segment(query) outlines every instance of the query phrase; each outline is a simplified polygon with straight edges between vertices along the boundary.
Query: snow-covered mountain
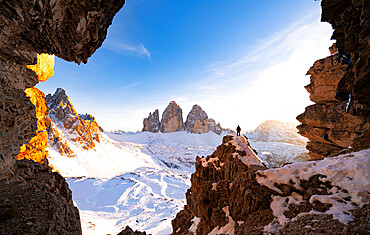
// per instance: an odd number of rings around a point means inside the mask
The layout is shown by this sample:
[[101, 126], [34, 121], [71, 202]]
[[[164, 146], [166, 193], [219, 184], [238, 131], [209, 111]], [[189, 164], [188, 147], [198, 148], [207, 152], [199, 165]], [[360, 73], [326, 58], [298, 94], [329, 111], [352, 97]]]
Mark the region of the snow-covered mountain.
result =
[[258, 126], [254, 131], [248, 132], [246, 134], [249, 139], [255, 139], [266, 142], [280, 142], [293, 144], [298, 145], [306, 145], [308, 139], [298, 134], [298, 129], [296, 128], [297, 124], [293, 122], [287, 122], [276, 120], [267, 120]]
[[123, 134], [101, 133], [100, 142], [95, 142], [95, 148], [88, 150], [83, 149], [71, 142], [67, 142], [76, 154], [74, 158], [63, 156], [53, 147], [49, 148], [49, 163], [66, 178], [73, 193], [73, 199], [80, 211], [84, 234], [117, 233], [127, 225], [134, 229], [142, 230], [155, 234], [169, 234], [171, 230], [171, 221], [179, 210], [184, 207], [186, 190], [190, 187], [190, 175], [194, 170], [194, 164], [196, 156], [203, 156], [210, 155], [221, 142], [222, 137], [212, 132], [201, 134], [191, 134], [186, 132], [160, 133], [143, 132], [135, 134]]
[[251, 144], [258, 152], [260, 157], [268, 167], [279, 167], [287, 163], [305, 161], [308, 159], [308, 152], [306, 149], [306, 145], [307, 139], [299, 135], [295, 123], [286, 122], [274, 120], [270, 120], [262, 123], [253, 131], [248, 132], [245, 134]]
[[[65, 177], [72, 191], [73, 199], [80, 211], [83, 230], [84, 234], [116, 234], [128, 225], [135, 230], [139, 230], [154, 234], [171, 234], [171, 221], [182, 208], [186, 202], [185, 197], [186, 190], [190, 187], [190, 176], [195, 170], [196, 156], [207, 156], [212, 154], [218, 145], [222, 144], [222, 137], [229, 133], [225, 131], [219, 135], [211, 131], [200, 134], [191, 133], [184, 131], [165, 133], [116, 131], [111, 133], [103, 132], [91, 115], [78, 115], [64, 90], [58, 89], [54, 96], [49, 95], [46, 100], [49, 104], [51, 124], [49, 130], [49, 151], [48, 161], [51, 166]], [[297, 160], [298, 156], [306, 151], [302, 145], [280, 142], [265, 142], [265, 138], [258, 139], [255, 135], [250, 141], [253, 148], [255, 148], [266, 165], [273, 166]], [[271, 129], [275, 136], [281, 135], [282, 129], [277, 130]]]

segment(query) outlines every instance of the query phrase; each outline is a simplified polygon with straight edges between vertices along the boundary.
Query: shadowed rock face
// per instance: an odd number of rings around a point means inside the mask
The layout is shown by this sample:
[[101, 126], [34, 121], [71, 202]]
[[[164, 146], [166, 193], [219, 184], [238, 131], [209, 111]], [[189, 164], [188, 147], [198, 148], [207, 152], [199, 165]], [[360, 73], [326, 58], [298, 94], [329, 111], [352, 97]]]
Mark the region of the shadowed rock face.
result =
[[0, 178], [10, 173], [20, 146], [28, 142], [36, 134], [37, 120], [34, 106], [23, 91], [34, 86], [38, 83], [37, 75], [25, 66], [36, 63], [36, 56], [43, 53], [54, 54], [63, 59], [79, 63], [84, 62], [100, 47], [106, 36], [107, 29], [112, 22], [113, 17], [124, 4], [124, 0], [112, 0], [102, 1], [98, 0], [86, 1], [75, 1], [58, 0], [54, 1], [4, 1], [0, 2], [0, 56], [0, 156]]
[[0, 234], [81, 234], [81, 230], [79, 213], [72, 200], [72, 193], [63, 177], [58, 172], [52, 172], [50, 167], [47, 166], [47, 162], [42, 165], [30, 160], [23, 159], [16, 162], [14, 175], [16, 176], [9, 180], [0, 180]]
[[194, 105], [188, 115], [185, 123], [185, 127], [189, 132], [194, 133], [200, 134], [201, 133], [205, 133], [209, 131], [208, 122], [208, 116], [206, 112], [198, 105]]
[[53, 54], [68, 61], [79, 63], [84, 62], [100, 47], [106, 36], [107, 30], [114, 16], [124, 4], [124, 0], [53, 0], [37, 1], [26, 0], [22, 1], [0, 1], [0, 165], [0, 208], [1, 213], [0, 234], [81, 234], [81, 228], [78, 210], [73, 205], [70, 191], [62, 176], [57, 173], [51, 173], [49, 168], [44, 168], [38, 163], [23, 160], [16, 162], [16, 157], [22, 145], [28, 143], [32, 137], [36, 136], [37, 124], [37, 119], [35, 107], [25, 93], [26, 88], [33, 88], [40, 80], [44, 80], [42, 73], [38, 75], [25, 66], [37, 63], [37, 54]]
[[[323, 160], [289, 164], [281, 168], [274, 168], [268, 169], [260, 164], [254, 152], [247, 139], [242, 136], [224, 136], [222, 143], [211, 156], [196, 159], [196, 170], [191, 177], [191, 187], [186, 194], [187, 203], [172, 222], [173, 234], [265, 234], [297, 234], [297, 230], [310, 234], [341, 234], [343, 230], [351, 234], [365, 234], [369, 227], [367, 222], [369, 208], [363, 183], [356, 178], [349, 184], [338, 187], [338, 182], [343, 181], [354, 172], [350, 163], [344, 166], [343, 162], [356, 162], [366, 165], [369, 161], [365, 152], [357, 158], [350, 155], [343, 157], [339, 161], [330, 158]], [[362, 205], [357, 205], [348, 213], [354, 219], [346, 224], [338, 221], [329, 210], [336, 203], [342, 203], [341, 206], [355, 205], [353, 197], [358, 194], [350, 194], [352, 185], [356, 188], [362, 188]], [[359, 175], [367, 174], [368, 168], [364, 167]], [[338, 165], [343, 174], [334, 172]], [[335, 182], [334, 177], [343, 177]], [[307, 213], [312, 211], [321, 213]], [[328, 200], [331, 197], [333, 201]]]
[[[307, 107], [304, 113], [296, 118], [303, 124], [298, 127], [299, 133], [309, 139], [307, 146], [311, 159], [318, 159], [329, 156], [334, 156], [344, 152], [357, 151], [370, 148], [370, 67], [369, 62], [370, 48], [369, 29], [370, 10], [364, 1], [344, 1], [322, 0], [322, 20], [331, 23], [334, 30], [332, 38], [336, 40], [336, 45], [330, 48], [332, 55], [326, 58], [316, 61], [307, 73], [311, 78], [311, 82], [306, 88], [310, 94], [310, 98], [315, 104]], [[334, 53], [338, 47], [338, 53]]]
[[[68, 134], [72, 142], [77, 146], [79, 146], [85, 150], [92, 149], [95, 145], [94, 141], [100, 142], [101, 135], [100, 134], [100, 128], [94, 117], [90, 114], [78, 115], [74, 107], [64, 89], [58, 88], [54, 94], [55, 95], [48, 94], [46, 97], [46, 102], [49, 108], [49, 116], [52, 122], [50, 124], [47, 129], [49, 137], [49, 147], [56, 147], [61, 155], [66, 155], [69, 157], [75, 157], [75, 154], [68, 145], [64, 135]], [[64, 134], [58, 132], [58, 128], [64, 132]]]
[[149, 113], [149, 114], [148, 118], [145, 118], [143, 122], [143, 127], [142, 131], [146, 131], [155, 133], [159, 131], [160, 126], [159, 117], [159, 112], [157, 108], [153, 114]]
[[165, 110], [162, 115], [162, 119], [160, 125], [160, 130], [162, 133], [166, 133], [180, 131], [184, 130], [184, 127], [182, 115], [182, 110], [179, 105], [177, 105], [175, 101], [171, 101], [170, 103]]

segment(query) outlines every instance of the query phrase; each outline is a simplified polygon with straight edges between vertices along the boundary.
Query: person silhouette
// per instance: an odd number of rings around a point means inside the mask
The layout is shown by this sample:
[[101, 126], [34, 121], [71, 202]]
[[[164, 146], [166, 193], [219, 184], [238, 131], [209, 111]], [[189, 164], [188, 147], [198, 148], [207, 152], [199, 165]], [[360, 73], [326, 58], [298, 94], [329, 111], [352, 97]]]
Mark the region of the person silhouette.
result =
[[236, 129], [237, 131], [237, 136], [240, 136], [240, 133], [241, 129], [239, 125], [238, 125]]

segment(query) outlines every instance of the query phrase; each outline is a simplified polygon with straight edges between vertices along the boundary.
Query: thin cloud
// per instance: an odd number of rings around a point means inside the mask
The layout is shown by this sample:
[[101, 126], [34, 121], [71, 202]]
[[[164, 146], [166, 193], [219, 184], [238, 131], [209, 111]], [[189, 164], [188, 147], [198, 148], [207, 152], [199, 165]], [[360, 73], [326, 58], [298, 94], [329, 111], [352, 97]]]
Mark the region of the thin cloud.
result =
[[151, 54], [149, 50], [142, 44], [136, 45], [131, 45], [127, 43], [110, 41], [103, 46], [106, 48], [114, 52], [121, 53], [133, 52], [134, 53], [138, 56], [144, 56], [150, 58], [151, 58]]
[[295, 24], [259, 42], [253, 50], [229, 63], [216, 62], [207, 66], [199, 74], [199, 82], [191, 85], [188, 89], [183, 91], [189, 98], [188, 103], [202, 102], [206, 111], [213, 114], [212, 117], [220, 121], [225, 127], [232, 127], [240, 123], [244, 128], [252, 129], [260, 123], [269, 119], [292, 120], [303, 111], [310, 102], [304, 87], [309, 81], [305, 74], [315, 60], [323, 58], [329, 54], [328, 47], [333, 43], [329, 39], [332, 32], [331, 26], [325, 23], [320, 23], [317, 17], [311, 17]]

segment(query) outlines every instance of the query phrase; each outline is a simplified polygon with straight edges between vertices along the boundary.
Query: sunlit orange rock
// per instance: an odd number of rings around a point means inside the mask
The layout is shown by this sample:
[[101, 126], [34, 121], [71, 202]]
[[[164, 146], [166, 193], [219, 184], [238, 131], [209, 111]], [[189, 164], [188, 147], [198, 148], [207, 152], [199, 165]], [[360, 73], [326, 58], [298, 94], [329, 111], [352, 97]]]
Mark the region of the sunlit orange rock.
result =
[[[46, 104], [45, 97], [44, 93], [34, 87], [25, 89], [26, 96], [31, 98], [29, 99], [35, 107], [36, 114], [37, 120], [37, 128], [36, 135], [32, 138], [28, 144], [21, 146], [19, 154], [17, 156], [17, 160], [24, 159], [28, 159], [33, 160], [37, 162], [43, 163], [49, 153], [45, 150], [48, 146], [48, 134], [46, 129], [50, 124], [50, 119], [51, 118], [47, 117], [48, 113], [48, 105]], [[52, 76], [54, 73], [53, 69], [54, 65], [54, 55], [43, 54], [39, 55], [38, 53], [37, 58], [37, 64], [33, 65], [28, 65], [27, 67], [35, 72], [38, 76], [38, 81], [45, 81]]]
[[[64, 89], [58, 88], [53, 95], [49, 94], [46, 97], [46, 102], [49, 108], [49, 116], [51, 119], [51, 124], [47, 131], [48, 131], [50, 147], [56, 148], [62, 156], [75, 157], [76, 155], [72, 150], [70, 144], [72, 142], [76, 146], [84, 150], [88, 150], [95, 147], [95, 141], [100, 142], [101, 137], [100, 135], [101, 129], [93, 116], [89, 114], [78, 114]], [[69, 143], [66, 139], [72, 140]]]
[[33, 65], [27, 65], [27, 69], [28, 68], [34, 71], [38, 76], [38, 81], [39, 81], [43, 82], [54, 75], [54, 55], [44, 54], [37, 54], [37, 64]]

